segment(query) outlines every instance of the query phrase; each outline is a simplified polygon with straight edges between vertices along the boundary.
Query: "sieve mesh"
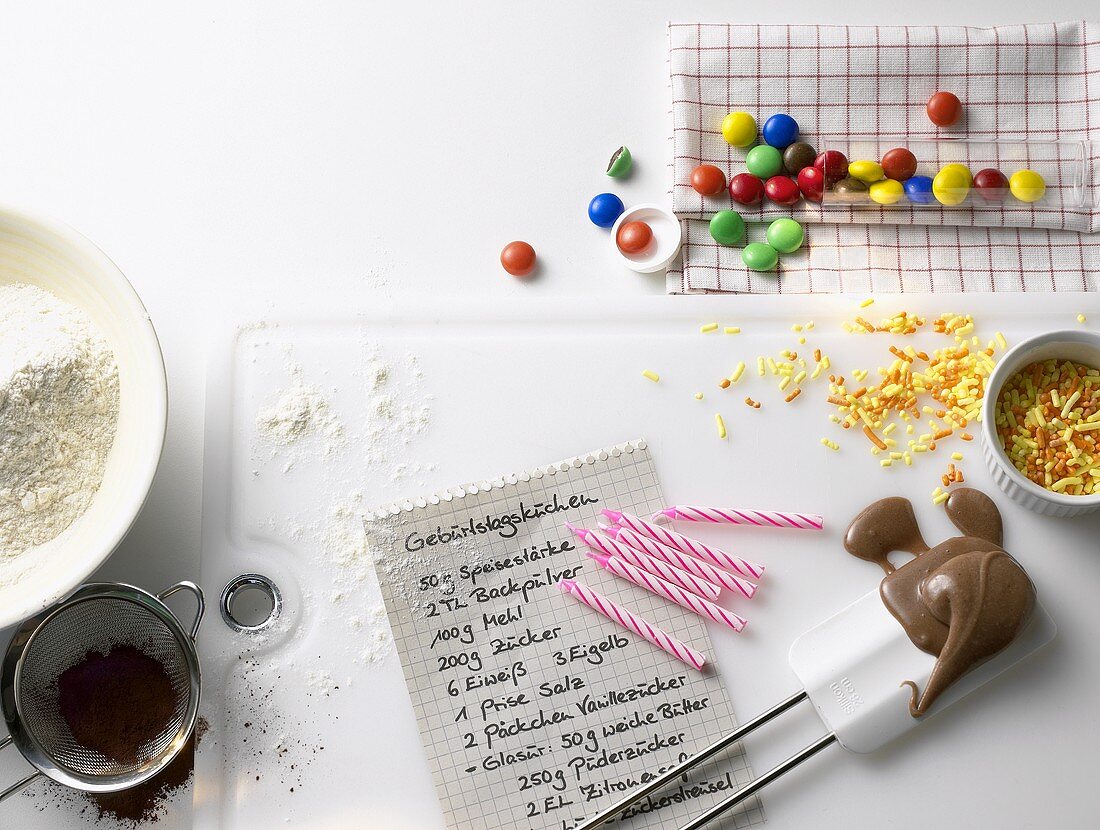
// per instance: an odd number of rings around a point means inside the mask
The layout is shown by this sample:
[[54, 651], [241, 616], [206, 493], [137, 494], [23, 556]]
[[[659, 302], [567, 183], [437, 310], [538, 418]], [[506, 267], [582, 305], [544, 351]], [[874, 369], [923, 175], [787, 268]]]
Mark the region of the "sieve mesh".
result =
[[[126, 776], [134, 774], [155, 763], [171, 747], [185, 727], [191, 700], [191, 676], [185, 652], [172, 630], [151, 610], [137, 602], [112, 596], [89, 598], [64, 607], [40, 627], [27, 645], [22, 669], [14, 691], [25, 731], [59, 767], [81, 777]], [[138, 748], [136, 763], [124, 764], [78, 744], [61, 714], [58, 703], [58, 680], [64, 671], [82, 661], [89, 651], [108, 652], [113, 646], [130, 645], [162, 664], [170, 680], [175, 699], [173, 715], [156, 738]]]

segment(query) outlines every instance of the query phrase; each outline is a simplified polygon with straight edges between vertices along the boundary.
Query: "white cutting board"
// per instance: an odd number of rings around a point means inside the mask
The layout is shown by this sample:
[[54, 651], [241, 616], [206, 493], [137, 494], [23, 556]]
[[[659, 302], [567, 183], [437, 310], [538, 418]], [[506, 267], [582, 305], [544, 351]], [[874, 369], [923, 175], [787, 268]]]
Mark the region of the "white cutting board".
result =
[[[334, 602], [331, 557], [333, 537], [324, 520], [334, 503], [361, 492], [363, 508], [513, 471], [641, 436], [650, 443], [666, 497], [674, 501], [821, 512], [826, 518], [826, 534], [709, 527], [698, 532], [768, 565], [763, 589], [747, 608], [750, 626], [742, 637], [713, 629], [714, 655], [741, 720], [796, 690], [785, 656], [794, 637], [875, 587], [878, 570], [843, 553], [840, 542], [847, 520], [876, 497], [903, 494], [913, 499], [924, 534], [934, 544], [954, 531], [928, 497], [954, 450], [963, 451], [966, 482], [989, 492], [1004, 511], [1007, 548], [1027, 566], [1062, 634], [1056, 645], [887, 750], [862, 758], [834, 749], [763, 794], [769, 821], [775, 828], [878, 825], [887, 814], [892, 828], [979, 821], [988, 826], [1081, 826], [1100, 727], [1091, 714], [1100, 658], [1089, 639], [1100, 566], [1096, 543], [1100, 517], [1056, 521], [1022, 512], [991, 487], [975, 443], [947, 445], [912, 468], [882, 470], [862, 435], [845, 433], [829, 421], [825, 382], [807, 384], [797, 402], [785, 405], [773, 379], [756, 377], [756, 355], [821, 347], [839, 373], [888, 364], [895, 337], [847, 335], [839, 323], [859, 313], [872, 319], [904, 309], [933, 317], [942, 311], [971, 312], [986, 336], [1000, 329], [1011, 343], [1043, 329], [1076, 326], [1075, 314], [1097, 304], [1087, 295], [1044, 296], [1040, 312], [1031, 296], [878, 297], [872, 307], [860, 310], [856, 296], [627, 298], [599, 308], [582, 301], [402, 308], [345, 321], [319, 319], [248, 328], [225, 336], [211, 366], [206, 443], [202, 581], [212, 600], [235, 574], [255, 570], [275, 578], [286, 599], [281, 629], [259, 641], [228, 631], [214, 611], [202, 634], [206, 714], [213, 726], [199, 753], [195, 826], [201, 830], [288, 826], [316, 828], [443, 828], [397, 657], [355, 662], [368, 644], [350, 620], [377, 606], [378, 588], [368, 577]], [[325, 395], [346, 433], [345, 445], [324, 458], [324, 440], [310, 439], [275, 457], [257, 437], [256, 416], [292, 384], [291, 363]], [[424, 431], [379, 457], [362, 435], [370, 422], [366, 353], [375, 347], [395, 369], [390, 379], [410, 404], [430, 393], [430, 421]], [[760, 772], [822, 733], [812, 712], [799, 712], [748, 741], [750, 761]], [[749, 365], [742, 382], [724, 393], [716, 385], [742, 359]], [[701, 323], [741, 326], [740, 335], [699, 334]], [[722, 412], [731, 435], [723, 442], [715, 434], [714, 412]], [[396, 481], [391, 474], [398, 461], [423, 469]], [[415, 381], [401, 361], [415, 353], [423, 379]], [[947, 342], [932, 334], [908, 340], [921, 349]], [[791, 324], [816, 322], [802, 347]], [[935, 800], [908, 783], [935, 783]], [[841, 453], [819, 445], [822, 435], [840, 441]], [[741, 403], [746, 394], [764, 403], [757, 412]], [[660, 373], [659, 385], [642, 378], [643, 368]], [[1058, 799], [1035, 798], [1058, 785]]]

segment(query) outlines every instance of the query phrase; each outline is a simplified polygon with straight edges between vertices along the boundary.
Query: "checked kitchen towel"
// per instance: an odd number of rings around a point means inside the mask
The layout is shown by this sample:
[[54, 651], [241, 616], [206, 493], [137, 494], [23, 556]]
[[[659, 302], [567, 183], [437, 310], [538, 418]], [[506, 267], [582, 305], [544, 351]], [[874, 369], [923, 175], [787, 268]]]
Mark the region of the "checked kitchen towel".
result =
[[[1097, 199], [1100, 164], [1100, 32], [1083, 22], [983, 28], [945, 27], [768, 26], [669, 23], [669, 61], [672, 102], [672, 202], [684, 226], [683, 264], [668, 273], [669, 293], [714, 292], [1016, 291], [1097, 290], [1100, 286], [1100, 210]], [[713, 163], [731, 175], [744, 171], [744, 151], [727, 145], [719, 131], [724, 114], [738, 110], [750, 111], [761, 124], [772, 113], [787, 112], [799, 122], [803, 139], [819, 149], [847, 141], [852, 136], [895, 136], [913, 139], [958, 138], [984, 141], [1077, 142], [1080, 162], [1050, 184], [1056, 194], [1074, 193], [1035, 207], [1012, 202], [1004, 209], [817, 206], [804, 201], [790, 209], [767, 203], [755, 209], [733, 205], [728, 196], [704, 198], [689, 187], [691, 169], [701, 163]], [[708, 234], [707, 220], [717, 210], [732, 205], [753, 224], [790, 214], [807, 224], [807, 244], [797, 253], [782, 256], [776, 273], [755, 273], [742, 266], [739, 247], [719, 247]], [[951, 128], [936, 128], [923, 112], [928, 98], [937, 90], [953, 91], [964, 101], [965, 119]], [[750, 224], [747, 241], [763, 240], [764, 225]]]

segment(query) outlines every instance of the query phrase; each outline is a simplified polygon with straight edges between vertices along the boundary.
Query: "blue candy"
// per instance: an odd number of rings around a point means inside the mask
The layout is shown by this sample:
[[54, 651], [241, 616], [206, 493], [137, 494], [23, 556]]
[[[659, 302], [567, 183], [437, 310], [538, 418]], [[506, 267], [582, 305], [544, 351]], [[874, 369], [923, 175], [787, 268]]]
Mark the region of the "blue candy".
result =
[[621, 214], [625, 211], [625, 207], [621, 199], [613, 193], [601, 193], [592, 198], [588, 207], [588, 215], [591, 221], [596, 225], [603, 228], [608, 228], [612, 226]]
[[918, 204], [929, 204], [933, 202], [934, 198], [932, 190], [932, 177], [923, 176], [912, 176], [903, 183], [904, 192], [909, 201]]
[[762, 127], [762, 135], [766, 144], [782, 149], [793, 143], [798, 136], [799, 130], [797, 123], [791, 116], [784, 114], [777, 114], [768, 118]]

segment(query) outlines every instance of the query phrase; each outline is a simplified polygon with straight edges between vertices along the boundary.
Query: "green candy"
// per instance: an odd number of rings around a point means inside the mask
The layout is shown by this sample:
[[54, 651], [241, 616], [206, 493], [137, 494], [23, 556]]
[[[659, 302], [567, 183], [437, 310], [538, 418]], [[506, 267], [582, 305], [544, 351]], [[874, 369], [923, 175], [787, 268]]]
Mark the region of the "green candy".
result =
[[745, 160], [748, 172], [764, 180], [781, 173], [783, 166], [782, 151], [769, 145], [763, 144], [752, 148], [747, 154]]
[[628, 148], [624, 145], [619, 148], [612, 156], [607, 166], [606, 175], [616, 178], [622, 178], [628, 175], [632, 168], [632, 157]]
[[768, 244], [757, 242], [746, 245], [742, 252], [742, 260], [745, 266], [754, 271], [768, 271], [774, 269], [778, 261], [778, 252]]
[[802, 246], [804, 239], [804, 228], [796, 221], [789, 218], [779, 218], [771, 223], [766, 232], [766, 238], [769, 245], [777, 251], [784, 254], [791, 253], [797, 250]]
[[738, 244], [744, 235], [745, 225], [743, 218], [739, 213], [728, 209], [717, 212], [712, 218], [709, 225], [710, 234], [719, 245], [730, 246]]

